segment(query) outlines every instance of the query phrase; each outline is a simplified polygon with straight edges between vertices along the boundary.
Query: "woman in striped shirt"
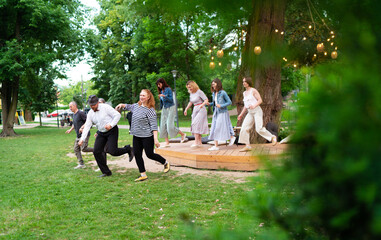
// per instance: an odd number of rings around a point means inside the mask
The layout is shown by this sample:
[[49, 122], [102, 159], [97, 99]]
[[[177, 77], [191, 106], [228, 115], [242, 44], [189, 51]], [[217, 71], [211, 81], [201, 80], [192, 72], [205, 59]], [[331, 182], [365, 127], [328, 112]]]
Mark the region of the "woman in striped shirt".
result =
[[155, 102], [153, 95], [149, 89], [143, 89], [140, 94], [140, 102], [133, 104], [119, 104], [116, 108], [117, 111], [123, 109], [132, 112], [132, 119], [130, 132], [133, 136], [133, 142], [135, 159], [141, 175], [139, 178], [135, 179], [135, 181], [143, 181], [147, 179], [146, 172], [142, 155], [143, 148], [148, 158], [159, 162], [164, 165], [164, 172], [167, 173], [170, 169], [169, 161], [168, 163], [161, 155], [154, 153], [154, 144], [156, 147], [160, 147], [157, 131], [158, 130], [156, 113], [154, 108]]

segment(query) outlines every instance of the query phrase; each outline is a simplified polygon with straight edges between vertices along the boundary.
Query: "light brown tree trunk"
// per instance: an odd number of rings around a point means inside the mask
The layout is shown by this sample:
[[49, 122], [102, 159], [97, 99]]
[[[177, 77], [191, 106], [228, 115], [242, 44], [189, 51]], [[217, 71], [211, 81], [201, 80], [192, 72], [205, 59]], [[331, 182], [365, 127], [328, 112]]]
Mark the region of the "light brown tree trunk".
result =
[[[264, 126], [269, 122], [273, 122], [279, 125], [280, 112], [282, 108], [281, 85], [281, 73], [282, 49], [283, 35], [281, 33], [284, 29], [284, 17], [286, 0], [253, 0], [253, 11], [248, 24], [246, 38], [242, 53], [242, 63], [237, 86], [236, 99], [238, 114], [242, 111], [243, 105], [243, 93], [242, 79], [247, 76], [253, 77], [254, 87], [258, 90], [264, 102], [260, 105], [264, 113], [263, 122]], [[251, 143], [265, 142], [265, 140], [257, 134], [253, 127], [251, 137]], [[260, 46], [263, 52], [259, 55], [255, 55], [254, 50], [255, 46]], [[240, 120], [239, 126], [243, 123]], [[278, 32], [274, 31], [278, 28]]]

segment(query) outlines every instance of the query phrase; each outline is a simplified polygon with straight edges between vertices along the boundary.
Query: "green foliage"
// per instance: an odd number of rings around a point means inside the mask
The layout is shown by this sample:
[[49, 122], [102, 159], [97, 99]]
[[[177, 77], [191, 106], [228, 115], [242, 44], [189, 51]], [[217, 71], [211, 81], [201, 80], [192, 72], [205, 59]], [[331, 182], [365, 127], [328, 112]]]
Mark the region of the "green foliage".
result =
[[357, 2], [344, 10], [340, 8], [346, 1], [336, 1], [327, 5], [327, 12], [340, 21], [340, 31], [343, 37], [341, 43], [343, 47], [342, 58], [336, 63], [327, 64], [317, 67], [311, 83], [309, 93], [300, 98], [296, 129], [293, 139], [292, 155], [285, 159], [282, 167], [273, 167], [269, 187], [271, 191], [264, 189], [263, 194], [252, 197], [251, 200], [260, 204], [252, 206], [266, 221], [281, 227], [290, 239], [379, 239], [381, 235], [381, 181], [379, 175], [381, 168], [380, 156], [381, 154], [379, 129], [381, 128], [381, 68], [380, 59], [381, 36], [377, 28], [381, 25], [378, 10], [381, 3]]
[[287, 95], [290, 91], [299, 89], [301, 83], [305, 78], [301, 72], [301, 71], [292, 67], [283, 67], [282, 70], [282, 77], [281, 92], [283, 97]]
[[88, 95], [89, 96], [95, 94], [99, 97], [103, 97], [104, 96], [98, 94], [97, 90], [94, 90], [94, 83], [90, 81], [85, 81], [87, 82], [78, 82], [74, 84], [70, 84], [70, 85], [66, 87], [61, 87], [59, 99], [60, 103], [65, 105], [69, 105], [70, 102], [74, 100], [78, 105], [79, 108], [81, 108], [85, 105], [86, 105]]

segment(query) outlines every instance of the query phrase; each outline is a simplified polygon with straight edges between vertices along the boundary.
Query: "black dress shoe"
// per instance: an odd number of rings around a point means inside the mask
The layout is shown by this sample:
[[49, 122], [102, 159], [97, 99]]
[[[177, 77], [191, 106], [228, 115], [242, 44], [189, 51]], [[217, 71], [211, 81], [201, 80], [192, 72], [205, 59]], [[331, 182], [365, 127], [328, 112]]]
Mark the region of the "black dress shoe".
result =
[[131, 147], [129, 146], [131, 145], [125, 145], [127, 146], [123, 147], [127, 149], [127, 153], [129, 154], [129, 162], [131, 162], [133, 160], [134, 156], [133, 148]]
[[111, 173], [109, 174], [104, 174], [97, 176], [100, 177], [104, 177], [111, 176], [113, 174]]

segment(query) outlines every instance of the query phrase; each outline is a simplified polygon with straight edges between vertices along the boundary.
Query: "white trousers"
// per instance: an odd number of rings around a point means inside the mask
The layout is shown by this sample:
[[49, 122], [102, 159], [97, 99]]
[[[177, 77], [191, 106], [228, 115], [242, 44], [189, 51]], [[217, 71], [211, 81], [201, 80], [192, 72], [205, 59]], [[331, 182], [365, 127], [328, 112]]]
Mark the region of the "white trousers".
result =
[[271, 142], [271, 141], [274, 136], [274, 135], [269, 132], [264, 126], [263, 128], [263, 112], [262, 110], [259, 106], [254, 109], [248, 109], [248, 112], [242, 124], [238, 142], [241, 143], [249, 145], [250, 143], [250, 131], [252, 128], [255, 123], [255, 129], [257, 133], [267, 140]]

